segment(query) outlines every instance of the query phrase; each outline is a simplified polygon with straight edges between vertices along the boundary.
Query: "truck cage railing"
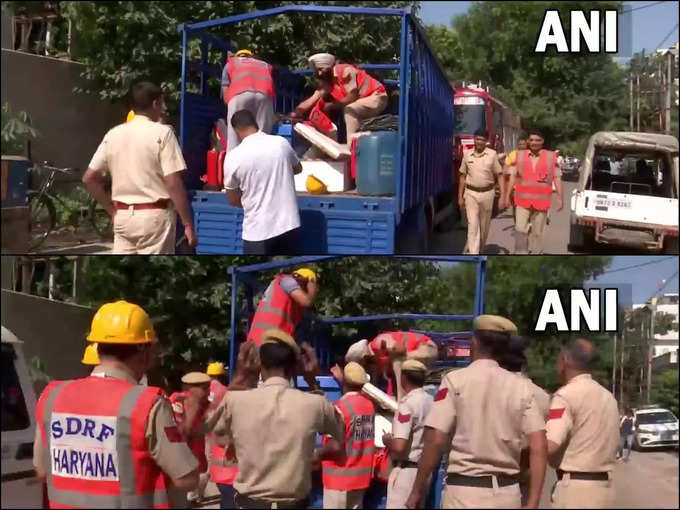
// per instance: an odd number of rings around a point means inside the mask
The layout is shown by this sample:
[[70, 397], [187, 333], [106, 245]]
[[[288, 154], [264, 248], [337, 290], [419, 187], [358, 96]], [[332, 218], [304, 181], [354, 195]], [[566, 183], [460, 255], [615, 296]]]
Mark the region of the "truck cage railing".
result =
[[[186, 151], [188, 129], [206, 137], [206, 142], [192, 140], [192, 144], [207, 149], [210, 126], [186, 125], [187, 91], [187, 79], [191, 70], [201, 70], [201, 95], [206, 96], [208, 76], [216, 74], [215, 66], [207, 63], [208, 44], [212, 44], [222, 50], [224, 58], [228, 51], [235, 51], [235, 46], [204, 31], [212, 28], [232, 25], [246, 21], [290, 13], [380, 16], [401, 17], [401, 30], [398, 65], [393, 63], [358, 65], [363, 69], [399, 70], [399, 80], [393, 84], [399, 87], [399, 147], [397, 165], [401, 170], [396, 186], [397, 209], [396, 220], [398, 224], [403, 213], [438, 193], [453, 188], [452, 155], [447, 153], [446, 148], [452, 151], [450, 135], [453, 131], [453, 90], [420, 22], [411, 13], [411, 9], [301, 5], [288, 5], [200, 22], [178, 24], [178, 30], [182, 35], [182, 56], [179, 135], [181, 148]], [[201, 39], [201, 61], [198, 65], [187, 60], [188, 40], [191, 36]], [[199, 149], [196, 155], [186, 159], [189, 168], [204, 168]], [[206, 117], [214, 117], [217, 112], [215, 105], [198, 104]], [[196, 189], [200, 187], [198, 176], [192, 174], [188, 179], [189, 188]], [[293, 93], [290, 98], [275, 105], [277, 111], [286, 107], [287, 102], [294, 102], [299, 99]], [[296, 76], [308, 74], [309, 70], [298, 70], [287, 73]], [[417, 103], [422, 109], [413, 108]], [[423, 44], [415, 44], [416, 39]]]
[[[240, 316], [238, 297], [241, 284], [245, 285], [248, 311], [251, 317], [254, 311], [255, 288], [260, 282], [252, 276], [256, 273], [279, 269], [284, 269], [311, 263], [341, 258], [343, 256], [305, 256], [240, 266], [231, 266], [227, 269], [232, 281], [231, 300], [229, 358], [229, 378], [233, 376], [238, 347], [238, 327]], [[326, 317], [316, 317], [321, 324], [331, 324], [364, 322], [395, 319], [458, 321], [472, 320], [484, 311], [484, 292], [487, 257], [483, 256], [433, 256], [399, 255], [395, 258], [407, 260], [417, 260], [439, 262], [457, 262], [475, 264], [477, 269], [475, 283], [475, 296], [472, 314], [430, 314], [408, 313], [389, 313], [360, 316]], [[449, 333], [464, 336], [470, 334], [469, 330]], [[433, 336], [446, 334], [441, 332]]]

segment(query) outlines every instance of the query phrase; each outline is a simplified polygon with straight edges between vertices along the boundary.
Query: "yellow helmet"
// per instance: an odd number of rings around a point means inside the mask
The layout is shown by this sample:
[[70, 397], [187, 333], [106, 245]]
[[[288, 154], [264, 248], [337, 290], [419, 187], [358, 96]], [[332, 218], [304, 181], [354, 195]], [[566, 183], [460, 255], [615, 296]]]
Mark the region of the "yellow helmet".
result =
[[116, 302], [104, 304], [97, 312], [92, 320], [91, 331], [87, 337], [88, 341], [101, 343], [124, 344], [134, 344], [155, 343], [157, 339], [153, 326], [147, 314], [140, 306], [122, 300]]
[[317, 280], [317, 276], [314, 271], [308, 268], [302, 268], [297, 270], [292, 274], [298, 275], [308, 280], [316, 282]]
[[81, 362], [85, 365], [99, 365], [100, 361], [98, 356], [97, 343], [92, 343], [94, 344], [87, 345]]
[[306, 182], [306, 188], [309, 193], [314, 194], [324, 194], [328, 193], [326, 185], [320, 180], [313, 175], [308, 175]]
[[223, 375], [225, 372], [224, 366], [222, 362], [213, 362], [208, 364], [206, 373], [208, 376], [212, 376]]
[[130, 110], [127, 115], [126, 122], [127, 123], [134, 119], [135, 115], [134, 111], [132, 110]]
[[250, 50], [246, 49], [241, 49], [236, 52], [235, 56], [245, 56], [252, 57], [253, 55], [253, 54]]

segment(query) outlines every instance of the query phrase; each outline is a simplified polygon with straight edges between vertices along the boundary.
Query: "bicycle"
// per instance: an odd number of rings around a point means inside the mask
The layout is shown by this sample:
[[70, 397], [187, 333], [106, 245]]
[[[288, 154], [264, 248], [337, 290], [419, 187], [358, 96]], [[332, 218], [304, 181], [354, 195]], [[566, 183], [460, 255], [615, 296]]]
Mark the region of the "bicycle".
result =
[[[66, 205], [64, 200], [52, 192], [55, 179], [57, 174], [72, 175], [80, 173], [77, 168], [62, 168], [51, 165], [47, 161], [35, 166], [29, 171], [34, 172], [41, 169], [50, 171], [49, 175], [43, 180], [38, 189], [29, 189], [27, 194], [29, 209], [29, 230], [31, 239], [29, 249], [34, 250], [40, 246], [55, 228], [57, 224], [57, 216], [55, 201]], [[86, 217], [97, 234], [103, 238], [111, 238], [113, 230], [112, 223], [109, 215], [93, 197], [88, 200]], [[110, 190], [110, 183], [107, 183], [107, 189]]]

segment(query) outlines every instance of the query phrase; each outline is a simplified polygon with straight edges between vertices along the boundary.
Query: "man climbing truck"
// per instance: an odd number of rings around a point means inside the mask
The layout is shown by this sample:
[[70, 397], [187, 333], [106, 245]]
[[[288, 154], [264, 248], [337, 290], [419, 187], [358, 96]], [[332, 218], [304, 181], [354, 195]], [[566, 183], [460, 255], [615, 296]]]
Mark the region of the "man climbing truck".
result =
[[[202, 176], [206, 174], [207, 155], [210, 151], [210, 135], [217, 120], [225, 116], [223, 101], [206, 85], [197, 92], [187, 90], [191, 69], [199, 72], [202, 84], [219, 75], [208, 62], [208, 56], [217, 50], [226, 55], [231, 47], [226, 41], [215, 37], [212, 29], [219, 27], [232, 38], [237, 38], [239, 29], [250, 20], [291, 13], [302, 15], [311, 23], [323, 20], [319, 15], [374, 16], [390, 17], [400, 29], [400, 44], [394, 50], [400, 61], [381, 64], [358, 63], [357, 68], [379, 79], [390, 97], [395, 90], [400, 92], [383, 113], [395, 115], [397, 122], [397, 131], [375, 131], [358, 139], [355, 152], [356, 168], [353, 177], [348, 160], [302, 161], [303, 172], [325, 172], [337, 180], [340, 191], [323, 194], [309, 194], [304, 186], [298, 187], [297, 196], [301, 222], [299, 254], [388, 254], [427, 251], [435, 217], [439, 207], [437, 197], [453, 188], [453, 148], [454, 110], [453, 91], [439, 62], [431, 50], [423, 28], [408, 9], [375, 8], [305, 5], [288, 5], [230, 17], [179, 26], [183, 41], [183, 52], [188, 58], [183, 61], [180, 113], [180, 141], [189, 171], [187, 186], [192, 189], [192, 205], [198, 240], [197, 253], [234, 254], [243, 252], [241, 236], [243, 211], [228, 204], [221, 192], [203, 190]], [[275, 112], [286, 115], [314, 92], [305, 82], [310, 69], [289, 70], [270, 62], [274, 67]], [[288, 125], [279, 124], [272, 133], [287, 137], [295, 146], [297, 133]], [[201, 41], [200, 62], [189, 61], [189, 46]], [[397, 79], [383, 79], [378, 73], [395, 73]], [[363, 181], [373, 185], [379, 179], [381, 186], [359, 186]], [[308, 55], [325, 48], [305, 48]]]

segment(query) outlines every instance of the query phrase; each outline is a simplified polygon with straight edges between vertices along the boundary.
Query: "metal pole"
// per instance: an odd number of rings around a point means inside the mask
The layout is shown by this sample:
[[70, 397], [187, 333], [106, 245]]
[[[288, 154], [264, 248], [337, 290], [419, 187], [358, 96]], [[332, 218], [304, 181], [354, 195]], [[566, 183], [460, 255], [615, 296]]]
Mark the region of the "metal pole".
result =
[[665, 130], [666, 134], [671, 134], [671, 122], [672, 86], [672, 62], [673, 56], [670, 50], [667, 54], [668, 61], [667, 70], [666, 89], [666, 93]]
[[655, 304], [651, 306], [650, 338], [648, 346], [647, 361], [647, 377], [646, 400], [647, 404], [651, 403], [650, 402], [651, 385], [652, 377], [652, 363], [654, 340], [654, 321], [655, 317], [656, 305]]
[[629, 81], [630, 99], [630, 113], [629, 118], [630, 130], [633, 131], [634, 129], [634, 109], [633, 88], [633, 81], [632, 76]]
[[636, 78], [637, 86], [637, 103], [636, 107], [637, 121], [637, 131], [639, 132], [641, 131], [640, 124], [640, 78], [639, 73]]
[[622, 405], [623, 403], [623, 389], [624, 385], [623, 383], [624, 361], [624, 356], [625, 336], [626, 328], [627, 326], [624, 319], [624, 327], [622, 333], [621, 350], [620, 373], [620, 388], [619, 386], [620, 395], [619, 399]]
[[617, 333], [614, 334], [613, 353], [613, 357], [612, 380], [612, 393], [615, 397], [616, 393], [616, 378], [615, 380], [616, 372], [616, 365], [617, 343]]
[[53, 263], [49, 260], [47, 264], [48, 272], [48, 299], [53, 300], [54, 298], [54, 284], [55, 286], [54, 278]]

